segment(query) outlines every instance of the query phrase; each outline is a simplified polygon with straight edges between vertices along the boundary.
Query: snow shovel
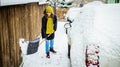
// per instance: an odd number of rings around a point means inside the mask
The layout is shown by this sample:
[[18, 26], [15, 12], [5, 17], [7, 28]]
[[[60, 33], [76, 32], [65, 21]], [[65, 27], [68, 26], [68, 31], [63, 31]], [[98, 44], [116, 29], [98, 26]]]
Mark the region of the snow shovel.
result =
[[[29, 42], [27, 50], [27, 55], [33, 54], [37, 52], [38, 50], [39, 45], [40, 45], [46, 40], [46, 39], [47, 38], [52, 34], [50, 34], [44, 39], [40, 42], [40, 39], [40, 37], [34, 40]], [[41, 43], [39, 44], [39, 42]]]
[[27, 50], [27, 55], [29, 55], [37, 52], [39, 44], [40, 38], [38, 38], [34, 40], [29, 42]]

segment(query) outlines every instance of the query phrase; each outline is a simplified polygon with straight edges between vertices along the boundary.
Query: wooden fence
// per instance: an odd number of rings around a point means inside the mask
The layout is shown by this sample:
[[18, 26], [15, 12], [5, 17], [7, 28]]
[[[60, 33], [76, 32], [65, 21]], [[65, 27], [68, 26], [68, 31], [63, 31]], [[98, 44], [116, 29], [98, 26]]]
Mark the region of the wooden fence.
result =
[[69, 9], [62, 8], [58, 8], [56, 11], [56, 12], [58, 19], [58, 20], [62, 21], [60, 20], [65, 20], [65, 18], [64, 14], [66, 14], [68, 10]]
[[41, 18], [43, 15], [43, 10], [45, 9], [46, 5], [38, 5], [38, 3], [29, 3], [31, 4], [16, 5], [12, 6], [8, 6], [0, 7], [0, 67], [19, 67], [20, 64], [22, 59], [21, 58], [21, 52], [19, 44], [19, 38], [25, 38], [27, 40], [32, 40], [34, 39], [39, 35], [41, 27]]

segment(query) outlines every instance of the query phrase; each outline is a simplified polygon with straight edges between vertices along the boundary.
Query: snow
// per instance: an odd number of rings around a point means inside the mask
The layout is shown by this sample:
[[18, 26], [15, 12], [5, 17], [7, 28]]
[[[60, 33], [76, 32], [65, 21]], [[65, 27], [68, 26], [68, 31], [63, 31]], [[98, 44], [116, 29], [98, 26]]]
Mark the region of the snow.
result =
[[[80, 67], [85, 67], [85, 56], [86, 46], [90, 44], [95, 44], [99, 46], [100, 53], [99, 54], [100, 59], [99, 62], [101, 67], [119, 67], [120, 65], [120, 49], [119, 51], [120, 45], [120, 30], [119, 32], [120, 26], [119, 27], [120, 23], [120, 4], [104, 4], [98, 1], [94, 1], [94, 2], [89, 3], [85, 5], [85, 6], [81, 8], [80, 12], [77, 16], [72, 24], [72, 28], [70, 33], [71, 41], [72, 41], [71, 48], [71, 57], [72, 67], [77, 67], [82, 66]], [[92, 67], [91, 65], [90, 67]]]
[[47, 4], [46, 0], [0, 0], [0, 6], [15, 5], [18, 4], [24, 4], [34, 2], [39, 2], [39, 5], [46, 4]]
[[39, 2], [39, 5], [48, 4], [50, 3], [47, 2]]
[[74, 20], [75, 19], [77, 15], [80, 11], [81, 8], [73, 7], [71, 8], [70, 8], [65, 16], [66, 20], [68, 18], [72, 20]]
[[[86, 60], [86, 46], [88, 46], [88, 54], [92, 54], [91, 53], [95, 55], [92, 55], [87, 58], [90, 60], [95, 60], [94, 62], [96, 63], [96, 59], [99, 59], [99, 63], [100, 67], [120, 67], [120, 30], [119, 32], [120, 26], [120, 4], [104, 4], [98, 1], [94, 1], [83, 6], [83, 7], [78, 10], [75, 9], [77, 8], [72, 8], [73, 11], [74, 9], [78, 12], [77, 13], [73, 12], [72, 14], [70, 13], [66, 16], [69, 16], [67, 17], [73, 16], [71, 19], [74, 17], [74, 22], [72, 23], [72, 27], [68, 35], [70, 35], [70, 39], [69, 37], [67, 40], [67, 36], [65, 33], [64, 24], [66, 23], [62, 22], [58, 22], [58, 28], [56, 32], [55, 41], [55, 49], [57, 52], [57, 54], [50, 53], [50, 59], [46, 58], [45, 49], [45, 42], [40, 45], [37, 53], [30, 55], [26, 55], [25, 53], [27, 45], [28, 42], [25, 43], [25, 48], [23, 45], [19, 45], [24, 48], [22, 49], [21, 47], [23, 62], [24, 62], [23, 67], [39, 67], [37, 66], [44, 67], [70, 67], [70, 65], [73, 67], [86, 67], [85, 58]], [[67, 56], [68, 50], [68, 42], [72, 43], [71, 44], [71, 59], [70, 61]], [[98, 67], [95, 65], [93, 65], [91, 63], [89, 67]], [[98, 54], [94, 54], [95, 51], [97, 51], [100, 53]], [[96, 49], [96, 46], [99, 46], [100, 47]], [[91, 46], [91, 44], [94, 44], [95, 46]], [[25, 40], [23, 39], [20, 40], [23, 41]], [[20, 43], [21, 44], [23, 42], [20, 42]], [[68, 39], [69, 39], [71, 40], [69, 41]], [[98, 55], [99, 57], [99, 58], [97, 57]], [[70, 62], [71, 61], [71, 64]]]
[[[65, 2], [68, 2], [66, 3], [71, 2], [74, 0], [65, 0]], [[64, 0], [59, 0], [57, 1], [62, 2]]]
[[[70, 63], [67, 55], [68, 51], [68, 46], [67, 42], [68, 42], [67, 36], [65, 32], [64, 25], [66, 23], [62, 22], [58, 22], [58, 25], [54, 41], [55, 42], [54, 45], [55, 49], [57, 52], [56, 54], [50, 53], [50, 59], [46, 58], [45, 47], [45, 42], [44, 42], [40, 45], [39, 46], [38, 52], [34, 54], [29, 55], [25, 55], [26, 50], [27, 48], [26, 44], [28, 43], [26, 42], [27, 43], [23, 42], [25, 43], [21, 46], [20, 44], [22, 52], [23, 64], [24, 62], [23, 67], [39, 67], [37, 66], [42, 67], [70, 67]], [[24, 41], [24, 39], [21, 39], [20, 42], [21, 45], [22, 41]]]
[[48, 2], [45, 2], [48, 0], [39, 0], [39, 5], [46, 4], [48, 4]]
[[1, 5], [0, 6], [12, 5], [19, 4], [23, 4], [33, 2], [38, 2], [38, 0], [1, 0]]

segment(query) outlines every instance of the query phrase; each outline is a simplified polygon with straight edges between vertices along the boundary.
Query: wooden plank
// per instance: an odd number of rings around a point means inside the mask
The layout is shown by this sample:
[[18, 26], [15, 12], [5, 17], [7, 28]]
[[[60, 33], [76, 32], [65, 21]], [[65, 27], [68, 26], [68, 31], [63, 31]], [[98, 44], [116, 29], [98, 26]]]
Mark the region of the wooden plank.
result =
[[[2, 50], [3, 45], [2, 47], [3, 43], [2, 34], [2, 25], [3, 27], [2, 23], [3, 19], [2, 21], [2, 11], [0, 11], [0, 21], [1, 19], [0, 24], [0, 32], [1, 30], [0, 35], [0, 57], [1, 55], [0, 60], [0, 67], [3, 67], [2, 63], [3, 65], [2, 61], [3, 63], [2, 59], [3, 60], [2, 58], [3, 54], [2, 56], [3, 48]], [[1, 7], [0, 10], [2, 9]]]
[[14, 41], [15, 30], [14, 25], [15, 21], [14, 20], [14, 8], [10, 7], [9, 8], [8, 18], [9, 22], [9, 35], [10, 47], [10, 51], [11, 55], [10, 53], [10, 59], [11, 67], [14, 67], [15, 64], [14, 59], [15, 58], [14, 53], [14, 44], [15, 46]]
[[9, 46], [8, 33], [8, 24], [6, 18], [7, 20], [7, 14], [8, 16], [7, 11], [7, 7], [1, 8], [2, 10], [2, 11], [0, 15], [2, 16], [1, 24], [0, 25], [2, 25], [2, 29], [1, 30], [2, 34], [1, 35], [1, 41], [2, 39], [1, 43], [0, 47], [1, 46], [2, 55], [2, 59], [3, 65], [2, 63], [3, 67], [10, 67], [10, 64], [8, 60], [10, 60], [9, 56], [10, 58], [9, 53]]

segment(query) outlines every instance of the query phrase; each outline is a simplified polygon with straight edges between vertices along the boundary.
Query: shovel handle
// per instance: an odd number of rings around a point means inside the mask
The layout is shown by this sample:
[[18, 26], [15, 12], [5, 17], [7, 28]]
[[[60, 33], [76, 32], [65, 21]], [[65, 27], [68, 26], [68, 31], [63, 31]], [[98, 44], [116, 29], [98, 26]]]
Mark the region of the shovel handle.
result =
[[39, 45], [41, 45], [45, 40], [46, 42], [46, 38], [48, 38], [51, 34], [48, 35], [48, 36], [41, 41]]

